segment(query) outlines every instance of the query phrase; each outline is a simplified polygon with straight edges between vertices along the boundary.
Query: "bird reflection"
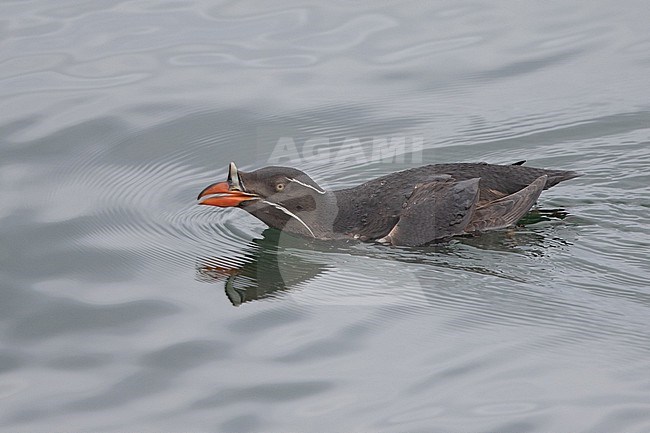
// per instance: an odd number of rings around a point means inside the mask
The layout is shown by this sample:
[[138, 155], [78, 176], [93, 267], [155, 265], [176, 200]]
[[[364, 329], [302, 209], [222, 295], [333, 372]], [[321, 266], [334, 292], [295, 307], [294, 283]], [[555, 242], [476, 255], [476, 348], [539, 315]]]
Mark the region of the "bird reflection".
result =
[[[262, 238], [252, 240], [250, 244], [245, 248], [243, 263], [233, 265], [231, 258], [218, 258], [200, 259], [197, 264], [197, 280], [209, 282], [220, 282], [225, 280], [225, 294], [234, 306], [238, 306], [243, 303], [271, 296], [275, 292], [285, 291], [313, 279], [326, 270], [329, 266], [310, 260], [306, 260], [293, 254], [288, 254], [285, 249], [293, 241], [290, 237], [282, 235], [280, 230], [268, 229], [262, 233]], [[306, 241], [299, 239], [294, 239], [298, 247]]]
[[[349, 242], [317, 242], [289, 236], [276, 229], [268, 228], [262, 234], [262, 238], [253, 239], [243, 250], [239, 259], [234, 263], [232, 256], [203, 258], [197, 259], [196, 274], [197, 280], [213, 283], [224, 283], [225, 294], [233, 306], [277, 295], [315, 280], [334, 267], [327, 259], [328, 254], [342, 253], [348, 255], [362, 255], [373, 259], [394, 260], [405, 263], [459, 270], [513, 280], [519, 280], [518, 276], [510, 276], [497, 269], [491, 269], [489, 264], [483, 266], [479, 250], [486, 250], [538, 256], [547, 254], [549, 247], [569, 245], [566, 240], [551, 236], [544, 230], [523, 230], [518, 226], [510, 229], [457, 238], [451, 243], [442, 243], [418, 248], [397, 247]], [[562, 209], [534, 209], [518, 223], [525, 226], [545, 221], [564, 219], [568, 214]], [[459, 245], [468, 245], [471, 249], [459, 248]], [[306, 253], [296, 255], [296, 251]]]

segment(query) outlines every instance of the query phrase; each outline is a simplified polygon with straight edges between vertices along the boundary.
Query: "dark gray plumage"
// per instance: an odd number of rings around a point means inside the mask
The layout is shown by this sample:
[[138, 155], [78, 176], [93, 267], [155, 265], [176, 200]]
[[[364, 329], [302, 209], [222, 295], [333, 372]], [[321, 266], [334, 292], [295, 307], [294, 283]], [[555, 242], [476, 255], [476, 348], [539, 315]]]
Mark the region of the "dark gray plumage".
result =
[[501, 228], [513, 225], [530, 210], [543, 190], [580, 175], [574, 171], [548, 170], [523, 166], [524, 160], [510, 165], [496, 165], [484, 163], [462, 163], [429, 165], [393, 173], [367, 182], [352, 188], [332, 191], [324, 190], [302, 171], [286, 167], [267, 167], [248, 173], [241, 172], [231, 163], [228, 181], [210, 185], [198, 196], [202, 204], [225, 207], [238, 206], [260, 219], [268, 225], [297, 235], [321, 239], [338, 239], [353, 238], [367, 241], [378, 240], [396, 245], [420, 245], [462, 234]]
[[436, 240], [462, 234], [474, 215], [479, 195], [479, 178], [456, 182], [451, 178], [444, 181], [436, 181], [426, 184], [416, 186], [415, 192], [410, 197], [397, 223], [381, 241], [393, 244], [394, 245], [423, 245]]
[[504, 228], [513, 225], [523, 217], [528, 212], [538, 199], [547, 181], [547, 175], [542, 175], [526, 187], [514, 193], [483, 205], [476, 208], [469, 223], [464, 229], [467, 232], [483, 231]]

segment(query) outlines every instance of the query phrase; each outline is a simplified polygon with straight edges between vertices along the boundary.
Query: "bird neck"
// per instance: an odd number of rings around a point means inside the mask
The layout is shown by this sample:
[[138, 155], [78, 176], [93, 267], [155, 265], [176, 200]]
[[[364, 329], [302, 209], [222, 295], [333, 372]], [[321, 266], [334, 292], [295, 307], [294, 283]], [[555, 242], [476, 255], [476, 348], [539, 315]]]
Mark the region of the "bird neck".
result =
[[339, 206], [337, 202], [337, 196], [332, 192], [326, 191], [325, 194], [313, 194], [314, 204], [307, 209], [303, 208], [299, 209], [266, 200], [259, 202], [247, 207], [247, 211], [271, 227], [293, 234], [299, 235], [307, 238], [326, 239], [332, 239], [338, 237], [335, 233], [334, 226], [339, 210]]

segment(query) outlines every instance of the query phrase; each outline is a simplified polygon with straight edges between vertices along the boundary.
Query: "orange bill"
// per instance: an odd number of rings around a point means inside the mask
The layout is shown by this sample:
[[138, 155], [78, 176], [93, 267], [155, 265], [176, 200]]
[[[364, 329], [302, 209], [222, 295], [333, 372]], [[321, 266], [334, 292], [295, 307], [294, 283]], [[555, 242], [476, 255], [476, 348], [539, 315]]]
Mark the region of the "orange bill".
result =
[[256, 199], [257, 195], [235, 190], [231, 190], [228, 182], [219, 182], [208, 186], [198, 195], [199, 205], [206, 205], [222, 207], [232, 207], [237, 206], [241, 203], [248, 200]]

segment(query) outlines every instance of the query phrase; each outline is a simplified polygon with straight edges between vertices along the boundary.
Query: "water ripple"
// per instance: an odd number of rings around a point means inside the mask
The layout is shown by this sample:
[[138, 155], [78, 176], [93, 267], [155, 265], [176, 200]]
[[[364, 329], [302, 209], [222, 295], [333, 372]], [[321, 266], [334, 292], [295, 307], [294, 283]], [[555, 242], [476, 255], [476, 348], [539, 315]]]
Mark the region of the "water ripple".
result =
[[[569, 3], [455, 2], [380, 4], [373, 2], [299, 3], [150, 1], [0, 1], [0, 98], [4, 103], [0, 127], [0, 299], [2, 424], [12, 431], [80, 430], [85, 431], [309, 431], [323, 424], [336, 431], [442, 431], [648, 431], [648, 247], [649, 175], [648, 20], [645, 3], [599, 2], [588, 8]], [[347, 187], [421, 162], [373, 162], [369, 146], [374, 137], [423, 137], [422, 163], [468, 160], [507, 163], [525, 159], [529, 165], [580, 170], [586, 175], [544, 193], [528, 225], [424, 248], [395, 248], [352, 242], [328, 243], [292, 238], [270, 229], [240, 210], [196, 206], [195, 196], [207, 184], [224, 178], [230, 160], [246, 171], [268, 165], [280, 138], [292, 138], [300, 155], [278, 162], [302, 168], [326, 188]], [[305, 145], [315, 136], [329, 140], [317, 150]]]

